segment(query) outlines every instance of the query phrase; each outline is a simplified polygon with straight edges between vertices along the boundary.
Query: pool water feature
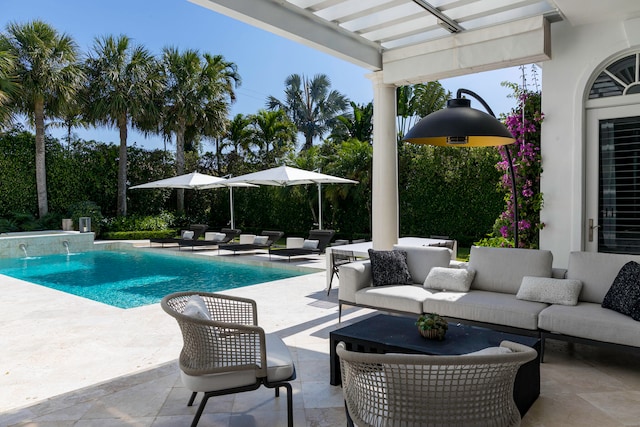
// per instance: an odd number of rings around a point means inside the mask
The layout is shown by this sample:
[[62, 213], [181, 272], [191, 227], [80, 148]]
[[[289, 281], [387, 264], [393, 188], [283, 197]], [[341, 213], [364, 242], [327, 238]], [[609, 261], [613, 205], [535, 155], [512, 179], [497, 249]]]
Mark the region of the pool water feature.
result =
[[134, 250], [126, 251], [109, 251], [96, 250], [80, 253], [60, 254], [37, 257], [0, 259], [0, 273], [12, 277], [121, 308], [131, 308], [156, 303], [164, 296], [173, 292], [190, 290], [208, 292], [214, 292], [308, 274], [307, 272], [296, 270], [226, 262], [207, 257], [207, 259], [167, 255]]
[[82, 233], [73, 231], [51, 230], [43, 231], [0, 233], [0, 258], [19, 258], [39, 256], [53, 254], [66, 254], [70, 252], [80, 252], [92, 250], [94, 245], [94, 232]]

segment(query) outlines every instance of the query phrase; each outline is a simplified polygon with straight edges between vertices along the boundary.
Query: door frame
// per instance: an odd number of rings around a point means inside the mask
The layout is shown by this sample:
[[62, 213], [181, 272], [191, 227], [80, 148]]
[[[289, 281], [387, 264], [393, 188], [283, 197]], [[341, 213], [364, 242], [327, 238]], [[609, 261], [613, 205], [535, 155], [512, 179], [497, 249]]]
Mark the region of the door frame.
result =
[[[588, 101], [586, 108], [586, 123], [584, 175], [584, 196], [585, 204], [583, 208], [582, 231], [582, 244], [585, 251], [590, 252], [598, 252], [598, 222], [599, 214], [599, 178], [600, 174], [599, 165], [599, 120], [640, 116], [640, 94], [636, 94]], [[590, 231], [593, 231], [593, 240], [589, 242]], [[594, 228], [589, 224], [591, 219]]]

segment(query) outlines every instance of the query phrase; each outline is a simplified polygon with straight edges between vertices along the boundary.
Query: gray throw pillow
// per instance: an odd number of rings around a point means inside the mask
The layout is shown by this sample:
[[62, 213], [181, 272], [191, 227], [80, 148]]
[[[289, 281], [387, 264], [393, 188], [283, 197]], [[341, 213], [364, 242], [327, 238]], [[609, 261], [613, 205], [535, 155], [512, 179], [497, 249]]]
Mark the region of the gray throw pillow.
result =
[[395, 250], [387, 251], [381, 251], [370, 249], [368, 251], [371, 264], [373, 286], [379, 286], [401, 284], [412, 284], [412, 279], [407, 264], [407, 255], [406, 251]]
[[621, 268], [604, 298], [602, 304], [602, 308], [607, 308], [632, 317], [635, 321], [640, 321], [640, 264], [634, 261], [630, 261]]
[[582, 281], [574, 279], [561, 279], [542, 277], [524, 276], [516, 296], [517, 299], [554, 304], [569, 305], [573, 306], [577, 305], [579, 296], [582, 288]]

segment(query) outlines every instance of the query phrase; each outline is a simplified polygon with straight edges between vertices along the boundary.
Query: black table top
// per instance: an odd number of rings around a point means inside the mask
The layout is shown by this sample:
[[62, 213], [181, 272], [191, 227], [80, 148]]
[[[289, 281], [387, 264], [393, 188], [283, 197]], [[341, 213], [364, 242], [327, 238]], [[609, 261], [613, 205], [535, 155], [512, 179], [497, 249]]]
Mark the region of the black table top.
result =
[[352, 342], [361, 341], [377, 343], [385, 347], [387, 352], [395, 351], [412, 352], [435, 355], [458, 355], [477, 351], [488, 347], [499, 346], [501, 341], [507, 340], [533, 347], [538, 342], [539, 338], [523, 336], [496, 331], [481, 327], [450, 323], [445, 339], [441, 341], [426, 339], [421, 336], [415, 324], [417, 318], [384, 314], [380, 314], [354, 324], [336, 330], [330, 333], [332, 339], [338, 341], [344, 339]]

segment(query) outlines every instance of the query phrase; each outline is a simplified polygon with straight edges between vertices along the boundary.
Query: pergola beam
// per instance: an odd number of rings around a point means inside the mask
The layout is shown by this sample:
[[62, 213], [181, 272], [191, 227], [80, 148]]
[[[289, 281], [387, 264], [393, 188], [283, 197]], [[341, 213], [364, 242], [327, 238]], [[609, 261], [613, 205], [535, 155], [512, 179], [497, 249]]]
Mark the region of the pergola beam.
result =
[[480, 72], [533, 63], [551, 59], [549, 22], [543, 17], [539, 16], [481, 29], [455, 34], [448, 37], [408, 47], [386, 51], [383, 55], [384, 84], [404, 85], [427, 82], [468, 74], [472, 72]]
[[380, 49], [373, 43], [336, 25], [329, 26], [311, 13], [299, 8], [294, 11], [286, 2], [244, 0], [188, 0], [193, 3], [243, 22], [337, 57], [372, 71], [376, 71], [382, 69], [382, 57]]

